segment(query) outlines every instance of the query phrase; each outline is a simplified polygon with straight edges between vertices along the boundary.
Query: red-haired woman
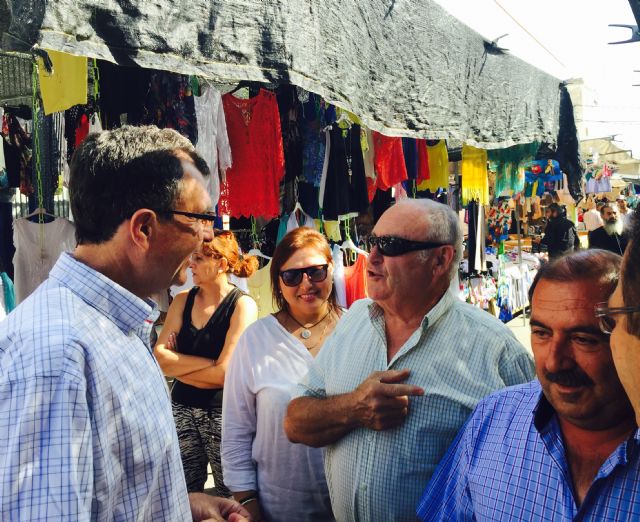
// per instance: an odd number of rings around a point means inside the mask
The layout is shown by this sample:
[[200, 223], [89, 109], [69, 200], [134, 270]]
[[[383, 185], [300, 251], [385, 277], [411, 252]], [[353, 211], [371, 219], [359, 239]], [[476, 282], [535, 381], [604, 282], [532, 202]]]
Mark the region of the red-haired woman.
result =
[[297, 383], [304, 375], [325, 340], [333, 331], [341, 313], [336, 301], [332, 278], [333, 268], [331, 252], [326, 239], [314, 229], [302, 227], [289, 232], [276, 247], [271, 263], [272, 288], [278, 312], [254, 323], [243, 333], [228, 369], [223, 406], [223, 435], [222, 458], [225, 481], [235, 498], [251, 512], [254, 521], [265, 520], [327, 521], [333, 519], [323, 466], [322, 450], [289, 442], [284, 432], [283, 423], [286, 408]]
[[229, 491], [224, 484], [220, 459], [223, 388], [226, 370], [238, 340], [246, 327], [257, 319], [257, 307], [254, 301], [228, 281], [228, 274], [246, 278], [257, 269], [258, 261], [253, 257], [240, 258], [238, 244], [233, 234], [227, 231], [217, 231], [213, 240], [205, 243], [191, 256], [190, 265], [195, 286], [190, 290], [177, 295], [169, 308], [165, 323], [153, 352], [166, 376], [176, 377], [172, 391], [172, 403], [185, 475], [189, 492], [202, 491], [207, 478], [207, 463], [211, 464], [215, 482], [215, 493], [219, 496], [230, 496]]

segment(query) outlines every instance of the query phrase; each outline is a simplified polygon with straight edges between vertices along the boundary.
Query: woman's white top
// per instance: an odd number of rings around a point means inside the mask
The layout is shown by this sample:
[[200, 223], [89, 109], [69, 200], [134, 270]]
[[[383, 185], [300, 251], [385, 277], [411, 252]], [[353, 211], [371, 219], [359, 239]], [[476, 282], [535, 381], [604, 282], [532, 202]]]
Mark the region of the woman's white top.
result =
[[240, 338], [226, 373], [223, 406], [222, 462], [225, 484], [232, 491], [257, 490], [264, 515], [268, 521], [334, 521], [323, 466], [323, 450], [289, 442], [284, 432], [283, 422], [287, 406], [291, 399], [296, 385], [307, 372], [313, 359], [306, 347], [283, 327], [274, 316], [269, 315], [249, 326]]

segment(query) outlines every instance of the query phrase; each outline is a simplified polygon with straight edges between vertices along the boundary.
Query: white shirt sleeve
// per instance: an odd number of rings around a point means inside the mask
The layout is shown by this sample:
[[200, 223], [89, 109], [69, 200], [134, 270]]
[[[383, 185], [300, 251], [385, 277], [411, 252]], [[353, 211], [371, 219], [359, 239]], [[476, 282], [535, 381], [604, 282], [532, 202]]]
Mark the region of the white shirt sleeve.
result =
[[221, 458], [225, 485], [233, 492], [251, 490], [257, 490], [257, 481], [255, 464], [252, 457], [252, 447], [255, 436], [257, 420], [256, 411], [256, 399], [253, 389], [253, 369], [254, 365], [250, 351], [250, 336], [245, 332], [240, 338], [226, 372], [223, 399], [223, 420]]

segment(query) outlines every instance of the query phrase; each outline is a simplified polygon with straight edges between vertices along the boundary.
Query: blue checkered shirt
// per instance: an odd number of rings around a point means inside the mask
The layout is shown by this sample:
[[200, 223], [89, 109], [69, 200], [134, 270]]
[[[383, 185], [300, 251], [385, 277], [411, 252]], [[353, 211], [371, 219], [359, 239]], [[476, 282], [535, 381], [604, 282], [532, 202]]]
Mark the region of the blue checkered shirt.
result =
[[148, 339], [155, 313], [151, 305], [65, 253], [61, 255], [46, 281], [0, 324], [0, 487], [0, 519], [34, 521], [191, 520], [185, 482], [167, 388], [162, 374], [152, 354]]
[[640, 430], [636, 430], [634, 434], [611, 454], [600, 469], [579, 509], [574, 500], [571, 477], [557, 416], [542, 394], [539, 382], [535, 382], [501, 391], [480, 402], [474, 413], [449, 450], [430, 482], [418, 507], [418, 517], [424, 521], [464, 521], [471, 520], [492, 522], [513, 521], [618, 521], [623, 522], [640, 520]]
[[363, 428], [354, 430], [326, 449], [325, 469], [334, 513], [338, 521], [402, 521], [415, 519], [415, 509], [424, 487], [440, 459], [479, 400], [500, 388], [529, 381], [534, 377], [532, 356], [503, 324], [489, 314], [459, 300], [448, 291], [429, 313], [392, 360], [388, 363], [384, 315], [380, 307], [368, 299], [358, 300], [342, 318], [311, 366], [308, 374], [299, 387], [298, 394], [321, 398], [351, 392], [374, 371], [408, 368], [412, 371], [407, 382], [424, 388], [425, 396], [410, 398], [409, 415], [401, 427], [380, 432]]

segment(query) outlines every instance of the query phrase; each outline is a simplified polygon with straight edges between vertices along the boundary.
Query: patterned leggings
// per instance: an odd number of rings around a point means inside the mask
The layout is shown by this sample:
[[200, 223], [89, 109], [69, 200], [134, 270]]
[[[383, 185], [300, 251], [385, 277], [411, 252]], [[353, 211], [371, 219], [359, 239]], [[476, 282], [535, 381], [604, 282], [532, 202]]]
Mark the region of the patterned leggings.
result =
[[229, 497], [231, 494], [224, 484], [221, 462], [220, 451], [222, 423], [222, 408], [203, 409], [186, 406], [172, 402], [173, 413], [177, 431], [181, 455], [187, 486], [189, 492], [202, 492], [207, 478], [207, 463], [211, 463], [215, 485], [213, 494], [217, 496]]

